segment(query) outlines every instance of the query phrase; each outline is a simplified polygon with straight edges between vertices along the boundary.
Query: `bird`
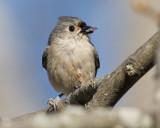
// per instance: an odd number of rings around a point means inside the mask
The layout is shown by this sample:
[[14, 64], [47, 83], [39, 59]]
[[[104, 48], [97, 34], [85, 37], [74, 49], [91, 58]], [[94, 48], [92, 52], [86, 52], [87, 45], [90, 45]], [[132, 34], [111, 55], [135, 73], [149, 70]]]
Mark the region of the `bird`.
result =
[[81, 19], [76, 17], [66, 16], [60, 16], [57, 24], [50, 34], [48, 41], [48, 43], [43, 53], [42, 58], [42, 66], [46, 69], [48, 76], [48, 78], [52, 86], [57, 92], [61, 92], [62, 93], [58, 96], [66, 95], [66, 96], [73, 92], [75, 87], [80, 87], [90, 80], [95, 79], [97, 72], [97, 71], [100, 67], [100, 63], [98, 54], [93, 44], [91, 43], [89, 35], [94, 32], [97, 28], [95, 27], [87, 26], [85, 22]]

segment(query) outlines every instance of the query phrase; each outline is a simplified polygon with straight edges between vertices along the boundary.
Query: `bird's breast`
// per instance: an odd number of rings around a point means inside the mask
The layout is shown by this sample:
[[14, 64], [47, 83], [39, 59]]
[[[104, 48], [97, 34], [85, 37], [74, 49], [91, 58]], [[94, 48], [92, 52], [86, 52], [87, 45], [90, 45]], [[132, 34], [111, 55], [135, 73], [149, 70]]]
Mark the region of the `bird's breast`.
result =
[[86, 82], [89, 80], [94, 78], [95, 76], [95, 67], [93, 50], [94, 50], [93, 46], [88, 42], [83, 42], [85, 41], [81, 42], [66, 42], [60, 45], [53, 45], [50, 52], [50, 61], [47, 66], [47, 68], [49, 79], [55, 90], [62, 92], [65, 94], [67, 94], [73, 91], [73, 87]]

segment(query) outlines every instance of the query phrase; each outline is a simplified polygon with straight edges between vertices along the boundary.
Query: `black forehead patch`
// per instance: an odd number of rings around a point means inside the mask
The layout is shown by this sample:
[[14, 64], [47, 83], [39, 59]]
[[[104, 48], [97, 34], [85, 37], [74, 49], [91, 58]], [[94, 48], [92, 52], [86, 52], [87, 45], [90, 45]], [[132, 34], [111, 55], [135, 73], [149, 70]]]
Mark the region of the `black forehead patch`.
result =
[[80, 28], [82, 28], [86, 26], [86, 23], [82, 21], [83, 22], [79, 22], [79, 24], [78, 24]]

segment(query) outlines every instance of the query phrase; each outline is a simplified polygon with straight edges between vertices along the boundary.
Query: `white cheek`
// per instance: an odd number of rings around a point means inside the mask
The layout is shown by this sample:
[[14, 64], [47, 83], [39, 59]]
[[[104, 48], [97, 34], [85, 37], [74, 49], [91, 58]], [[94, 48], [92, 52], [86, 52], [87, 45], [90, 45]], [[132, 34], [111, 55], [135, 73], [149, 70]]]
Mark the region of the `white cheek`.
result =
[[82, 33], [81, 33], [78, 34], [81, 39], [83, 35]]

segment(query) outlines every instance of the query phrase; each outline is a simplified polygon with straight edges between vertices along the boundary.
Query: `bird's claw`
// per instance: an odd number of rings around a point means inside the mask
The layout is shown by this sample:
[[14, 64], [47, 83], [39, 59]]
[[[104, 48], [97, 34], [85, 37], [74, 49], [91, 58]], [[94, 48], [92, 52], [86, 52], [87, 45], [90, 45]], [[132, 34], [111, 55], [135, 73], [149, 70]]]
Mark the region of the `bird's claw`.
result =
[[50, 98], [47, 103], [48, 104], [52, 107], [54, 106], [54, 100], [51, 98]]
[[57, 104], [60, 100], [60, 97], [58, 96], [54, 99], [50, 98], [47, 103], [51, 106], [49, 107], [53, 107], [56, 112], [57, 110]]

